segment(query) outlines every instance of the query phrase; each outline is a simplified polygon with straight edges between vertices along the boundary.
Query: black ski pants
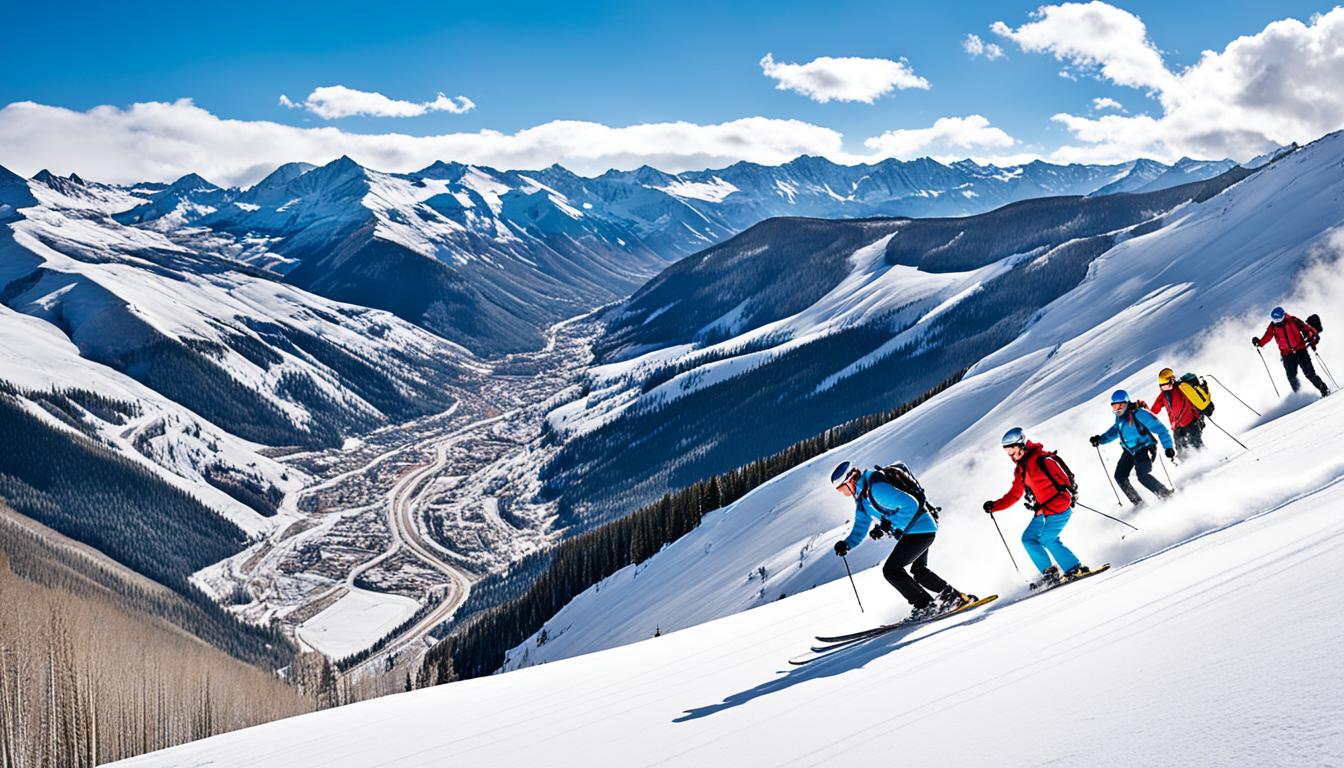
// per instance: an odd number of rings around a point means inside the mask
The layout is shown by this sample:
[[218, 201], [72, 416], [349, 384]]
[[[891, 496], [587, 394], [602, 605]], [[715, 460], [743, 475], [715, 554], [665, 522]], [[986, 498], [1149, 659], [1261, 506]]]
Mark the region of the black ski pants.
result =
[[1130, 473], [1134, 473], [1142, 485], [1159, 498], [1165, 498], [1172, 492], [1152, 475], [1153, 460], [1156, 454], [1157, 446], [1147, 446], [1134, 453], [1124, 450], [1116, 466], [1114, 476], [1121, 490], [1135, 506], [1144, 502], [1130, 482]]
[[[928, 550], [936, 537], [934, 533], [906, 534], [899, 540], [883, 566], [883, 575], [915, 609], [923, 608], [933, 601], [925, 590], [937, 593], [948, 587], [948, 583], [928, 569]], [[910, 567], [909, 574], [905, 569]]]
[[1301, 388], [1298, 376], [1299, 368], [1311, 384], [1317, 388], [1324, 397], [1330, 392], [1325, 384], [1315, 371], [1308, 349], [1305, 348], [1294, 353], [1284, 356], [1282, 360], [1288, 380], [1293, 391], [1297, 391]]
[[1177, 453], [1184, 457], [1190, 452], [1203, 449], [1202, 435], [1203, 427], [1202, 419], [1197, 419], [1188, 425], [1181, 427], [1177, 427], [1172, 430], [1174, 443]]

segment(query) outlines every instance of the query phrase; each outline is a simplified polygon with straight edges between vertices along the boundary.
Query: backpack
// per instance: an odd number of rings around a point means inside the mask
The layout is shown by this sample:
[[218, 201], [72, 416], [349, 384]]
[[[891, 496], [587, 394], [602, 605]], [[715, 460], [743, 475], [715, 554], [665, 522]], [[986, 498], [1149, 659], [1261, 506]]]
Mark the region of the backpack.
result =
[[1193, 373], [1186, 373], [1180, 377], [1178, 384], [1182, 392], [1202, 416], [1209, 416], [1213, 414], [1215, 408], [1211, 398], [1211, 391], [1203, 378]]
[[1319, 334], [1323, 332], [1322, 322], [1318, 314], [1311, 314], [1306, 319], [1306, 323], [1311, 327]]
[[[937, 521], [941, 508], [932, 505], [927, 499], [924, 489], [908, 466], [902, 462], [898, 461], [886, 466], [876, 465], [874, 469], [882, 481], [909, 495], [919, 503], [919, 510], [910, 522], [918, 518], [919, 514], [927, 512]], [[868, 498], [875, 506], [879, 506], [868, 493]]]
[[[1022, 484], [1025, 491], [1025, 497], [1024, 506], [1031, 511], [1038, 509], [1056, 498], [1064, 492], [1070, 493], [1075, 499], [1078, 495], [1078, 487], [1076, 477], [1065, 461], [1055, 452], [1042, 450], [1037, 455], [1036, 459], [1041, 472], [1049, 479], [1056, 489], [1056, 494], [1043, 502], [1038, 502], [1026, 481], [1025, 470]], [[1061, 483], [1048, 469], [1045, 463], [1047, 457], [1054, 459], [1055, 463], [1063, 470], [1068, 480], [1067, 484]]]

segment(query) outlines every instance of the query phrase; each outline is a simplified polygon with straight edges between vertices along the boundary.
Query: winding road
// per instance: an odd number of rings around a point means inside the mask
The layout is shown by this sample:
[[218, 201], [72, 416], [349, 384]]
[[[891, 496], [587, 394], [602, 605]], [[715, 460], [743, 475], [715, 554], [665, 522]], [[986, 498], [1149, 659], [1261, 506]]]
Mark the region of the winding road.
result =
[[403, 547], [423, 562], [446, 575], [449, 592], [442, 597], [437, 607], [370, 658], [351, 668], [347, 674], [354, 675], [376, 662], [410, 648], [428, 649], [423, 640], [434, 627], [447, 620], [466, 598], [470, 588], [470, 580], [435, 552], [437, 546], [423, 534], [416, 522], [416, 508], [429, 480], [442, 471], [447, 463], [448, 449], [481, 428], [512, 416], [516, 411], [509, 411], [467, 425], [440, 440], [435, 450], [435, 458], [430, 462], [407, 471], [396, 483], [388, 494], [387, 521], [394, 542], [384, 553], [352, 570], [344, 583], [351, 588], [359, 575], [394, 555]]

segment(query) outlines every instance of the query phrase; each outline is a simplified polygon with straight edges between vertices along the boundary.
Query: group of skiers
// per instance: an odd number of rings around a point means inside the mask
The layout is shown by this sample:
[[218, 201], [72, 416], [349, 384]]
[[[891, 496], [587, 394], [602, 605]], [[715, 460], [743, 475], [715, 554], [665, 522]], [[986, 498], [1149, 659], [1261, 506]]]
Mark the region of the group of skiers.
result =
[[[929, 550], [938, 532], [937, 508], [928, 502], [921, 485], [902, 462], [865, 471], [844, 460], [832, 470], [831, 485], [855, 503], [854, 522], [849, 537], [833, 545], [836, 555], [843, 557], [867, 536], [877, 540], [890, 535], [897, 543], [881, 569], [886, 580], [911, 604], [911, 620], [925, 619], [975, 603], [978, 599], [955, 588], [928, 568]], [[1201, 377], [1190, 374], [1178, 377], [1171, 368], [1163, 368], [1157, 376], [1159, 392], [1152, 404], [1132, 399], [1126, 390], [1116, 390], [1109, 399], [1114, 421], [1106, 431], [1088, 438], [1094, 448], [1117, 440], [1123, 450], [1113, 473], [1117, 484], [1136, 509], [1145, 503], [1130, 481], [1130, 475], [1161, 500], [1175, 492], [1152, 475], [1159, 448], [1173, 462], [1203, 448], [1203, 423], [1214, 411], [1209, 389]], [[1002, 436], [1001, 445], [1014, 466], [1011, 488], [1000, 498], [983, 502], [983, 510], [990, 515], [1009, 508], [1025, 497], [1025, 506], [1035, 514], [1020, 538], [1040, 576], [1031, 589], [1046, 588], [1092, 573], [1060, 539], [1076, 505], [1077, 486], [1072, 472], [1059, 456], [1029, 439], [1022, 428], [1014, 427]], [[1299, 369], [1324, 397], [1330, 392], [1317, 375], [1308, 353], [1320, 342], [1319, 320], [1314, 316], [1304, 322], [1276, 307], [1264, 336], [1252, 338], [1258, 350], [1272, 338], [1277, 341], [1290, 384], [1297, 391]], [[1170, 429], [1156, 417], [1165, 411]]]

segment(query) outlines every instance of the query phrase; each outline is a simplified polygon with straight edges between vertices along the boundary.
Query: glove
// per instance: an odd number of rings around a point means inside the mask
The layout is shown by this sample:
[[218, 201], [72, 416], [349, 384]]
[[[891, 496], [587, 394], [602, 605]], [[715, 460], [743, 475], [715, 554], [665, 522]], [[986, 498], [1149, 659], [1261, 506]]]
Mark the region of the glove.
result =
[[1259, 337], [1252, 337], [1251, 341], [1254, 347], [1259, 348], [1260, 346]]
[[985, 501], [982, 505], [984, 512], [991, 514], [993, 513], [994, 501]]
[[1094, 447], [1098, 447], [1101, 441], [1100, 436], [1094, 435], [1089, 438], [1090, 444]]
[[845, 541], [838, 541], [834, 546], [835, 555], [843, 557], [848, 553], [849, 547]]
[[1150, 406], [1143, 400], [1139, 400], [1135, 402], [1139, 409], [1147, 410]]
[[1166, 458], [1174, 460], [1175, 456], [1175, 452], [1173, 448], [1167, 448], [1164, 453]]
[[869, 532], [869, 536], [874, 540], [879, 540], [886, 534], [881, 526], [874, 526]]

